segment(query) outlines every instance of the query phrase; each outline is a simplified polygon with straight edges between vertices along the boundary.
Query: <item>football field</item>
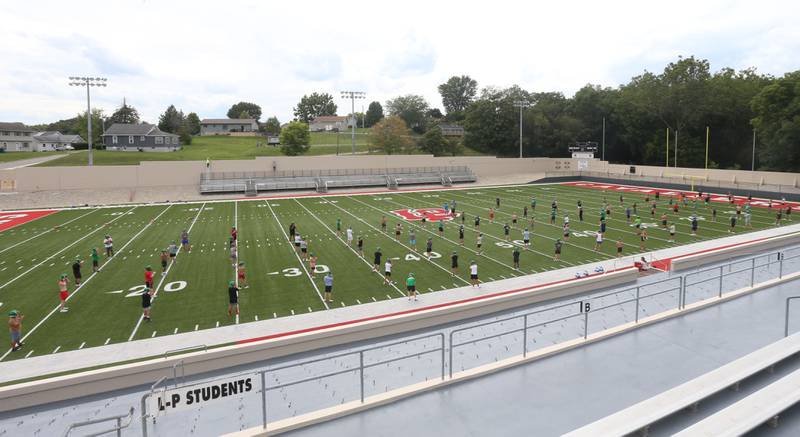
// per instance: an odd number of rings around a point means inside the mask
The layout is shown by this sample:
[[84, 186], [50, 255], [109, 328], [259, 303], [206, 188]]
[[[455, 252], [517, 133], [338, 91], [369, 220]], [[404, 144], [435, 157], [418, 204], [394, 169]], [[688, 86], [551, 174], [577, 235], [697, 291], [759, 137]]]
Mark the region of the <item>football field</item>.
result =
[[[16, 352], [2, 350], [2, 360], [22, 358], [312, 312], [404, 297], [406, 276], [413, 271], [424, 302], [424, 294], [469, 285], [469, 261], [477, 261], [481, 281], [488, 282], [617, 257], [616, 241], [622, 241], [624, 256], [729, 235], [730, 219], [736, 206], [715, 195], [707, 207], [702, 199], [681, 204], [677, 214], [668, 206], [679, 197], [661, 193], [654, 216], [645, 200], [655, 201], [652, 190], [621, 191], [599, 184], [570, 183], [310, 196], [94, 208], [61, 210], [0, 232], [0, 311], [20, 310], [25, 316], [23, 328], [24, 346]], [[752, 228], [746, 227], [741, 219], [735, 227], [736, 234], [776, 226], [777, 202], [774, 209], [756, 203], [752, 209]], [[228, 316], [228, 282], [237, 278], [235, 265], [243, 261], [249, 287], [239, 290], [240, 315]], [[289, 223], [294, 223], [318, 261], [314, 272], [288, 239]], [[143, 321], [141, 305], [146, 265], [155, 271], [151, 321]], [[174, 241], [179, 245], [183, 229], [189, 232], [192, 251], [180, 250], [163, 274], [159, 255]], [[643, 249], [636, 228], [626, 218], [625, 209], [634, 205], [648, 236]], [[605, 201], [610, 209], [604, 243], [595, 251], [595, 236]], [[62, 273], [69, 277], [68, 312], [59, 312], [58, 280]], [[569, 216], [570, 237], [563, 242], [561, 260], [553, 260], [555, 241], [563, 237], [564, 216]], [[334, 278], [332, 303], [323, 302], [323, 277], [330, 271]], [[238, 259], [232, 259], [228, 240], [232, 226], [238, 230]], [[674, 243], [660, 221], [664, 212], [677, 229]], [[71, 264], [82, 259], [82, 284], [74, 284]], [[113, 236], [115, 255], [108, 259], [103, 252], [105, 235]], [[383, 261], [391, 259], [393, 284], [385, 285]], [[101, 255], [99, 272], [93, 272], [90, 254], [95, 247]], [[700, 228], [696, 236], [691, 235], [689, 216], [697, 214]], [[379, 270], [373, 272], [373, 257], [379, 247], [383, 258]], [[531, 230], [531, 247], [523, 247], [523, 228]], [[458, 254], [458, 272], [451, 274], [451, 254]], [[445, 214], [444, 203], [456, 204], [456, 216]], [[557, 216], [551, 225], [551, 202], [558, 200]], [[519, 268], [514, 268], [512, 250], [520, 248]], [[433, 239], [430, 259], [424, 254], [427, 238]], [[353, 245], [346, 244], [346, 228], [353, 228]], [[577, 201], [583, 203], [584, 221], [578, 220]], [[355, 244], [359, 237], [363, 238], [363, 257]], [[483, 233], [481, 253], [476, 244], [478, 233]], [[463, 246], [459, 240], [459, 225], [464, 227]], [[416, 248], [408, 238], [412, 231], [416, 234]], [[399, 239], [394, 235], [397, 223], [402, 227]], [[381, 231], [382, 217], [386, 217], [386, 232]], [[438, 220], [441, 216], [443, 231], [440, 235]], [[479, 228], [475, 226], [476, 215], [481, 217]]]

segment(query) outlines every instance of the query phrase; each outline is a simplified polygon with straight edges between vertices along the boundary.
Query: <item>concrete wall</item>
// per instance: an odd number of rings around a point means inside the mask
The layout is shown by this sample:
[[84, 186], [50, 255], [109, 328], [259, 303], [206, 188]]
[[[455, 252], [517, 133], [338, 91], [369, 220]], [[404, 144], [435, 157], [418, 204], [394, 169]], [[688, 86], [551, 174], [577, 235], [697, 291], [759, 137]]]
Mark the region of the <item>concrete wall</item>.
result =
[[[435, 157], [428, 155], [341, 155], [343, 156], [275, 157], [259, 157], [249, 160], [226, 160], [212, 161], [211, 171], [272, 171], [274, 163], [278, 171], [329, 169], [353, 169], [401, 167], [451, 166], [466, 165], [474, 171], [479, 179], [512, 175], [530, 175], [530, 181], [548, 175], [566, 174], [601, 175], [608, 177], [623, 177], [633, 181], [644, 178], [668, 182], [682, 181], [688, 183], [718, 186], [736, 186], [744, 184], [750, 186], [800, 188], [800, 174], [774, 172], [654, 167], [650, 166], [636, 166], [636, 173], [631, 176], [628, 165], [610, 164], [604, 161], [569, 158], [532, 158], [458, 157]], [[17, 190], [23, 192], [46, 190], [91, 189], [98, 188], [127, 188], [169, 186], [198, 186], [201, 172], [205, 171], [205, 161], [148, 161], [135, 166], [55, 167], [29, 167], [12, 170], [0, 170], [0, 180], [15, 181]], [[579, 160], [586, 164], [579, 168]]]

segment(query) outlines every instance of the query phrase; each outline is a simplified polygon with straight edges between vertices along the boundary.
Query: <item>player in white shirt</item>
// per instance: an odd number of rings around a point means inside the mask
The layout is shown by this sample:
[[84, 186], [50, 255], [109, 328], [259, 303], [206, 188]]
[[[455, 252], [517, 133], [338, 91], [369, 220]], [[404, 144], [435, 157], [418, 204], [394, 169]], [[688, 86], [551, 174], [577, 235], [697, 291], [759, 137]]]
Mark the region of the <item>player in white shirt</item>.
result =
[[391, 279], [392, 268], [392, 264], [390, 259], [387, 259], [384, 266], [384, 283], [387, 284], [392, 284], [393, 282]]
[[348, 227], [346, 231], [347, 244], [350, 246], [352, 246], [353, 238], [353, 232], [351, 227]]
[[596, 242], [593, 250], [597, 252], [600, 248], [603, 242], [603, 235], [601, 232], [597, 232], [596, 235]]
[[476, 262], [475, 261], [471, 261], [470, 266], [470, 278], [472, 286], [475, 287], [475, 286], [480, 287], [479, 279], [478, 274], [478, 267]]

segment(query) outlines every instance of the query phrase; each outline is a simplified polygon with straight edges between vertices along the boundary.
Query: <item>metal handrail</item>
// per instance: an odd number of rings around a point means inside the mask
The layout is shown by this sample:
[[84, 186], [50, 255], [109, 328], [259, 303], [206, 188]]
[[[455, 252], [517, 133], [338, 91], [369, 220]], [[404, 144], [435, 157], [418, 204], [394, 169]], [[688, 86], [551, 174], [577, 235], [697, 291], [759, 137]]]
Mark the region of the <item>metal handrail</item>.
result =
[[784, 337], [788, 337], [789, 327], [789, 321], [790, 303], [791, 301], [796, 299], [800, 299], [800, 296], [792, 296], [786, 298], [785, 311], [785, 324]]
[[207, 352], [208, 348], [208, 346], [204, 344], [200, 344], [200, 345], [191, 346], [177, 349], [169, 350], [165, 351], [164, 354], [163, 358], [166, 359], [169, 354], [177, 352], [183, 352], [191, 350], [203, 348], [204, 352]]
[[[112, 428], [84, 435], [84, 437], [93, 437], [102, 435], [116, 431], [117, 436], [121, 437], [122, 433], [122, 429], [127, 428], [133, 421], [135, 408], [131, 406], [129, 412], [126, 414], [94, 419], [71, 424], [64, 433], [62, 437], [67, 437], [73, 429], [81, 427], [100, 423], [110, 421], [116, 421], [116, 425]], [[123, 425], [121, 420], [126, 418], [128, 419], [127, 423]]]

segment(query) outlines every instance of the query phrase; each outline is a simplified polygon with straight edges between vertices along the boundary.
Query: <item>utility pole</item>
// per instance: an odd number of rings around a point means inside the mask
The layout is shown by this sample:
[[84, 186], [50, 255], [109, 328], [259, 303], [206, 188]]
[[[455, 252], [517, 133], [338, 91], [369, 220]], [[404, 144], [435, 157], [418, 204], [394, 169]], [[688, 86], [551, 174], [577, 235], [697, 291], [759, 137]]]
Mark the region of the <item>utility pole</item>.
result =
[[601, 160], [605, 162], [605, 147], [606, 127], [606, 119], [604, 116], [602, 119], [602, 155]]
[[355, 137], [355, 132], [357, 120], [356, 120], [354, 108], [354, 103], [355, 99], [365, 99], [365, 93], [360, 91], [341, 91], [342, 98], [349, 98], [351, 101], [351, 117], [353, 118], [351, 123], [352, 129], [352, 154], [356, 154]]
[[523, 112], [524, 108], [528, 107], [529, 103], [526, 101], [520, 101], [514, 101], [514, 106], [520, 108], [519, 131], [520, 138], [519, 141], [519, 158], [523, 158]]
[[674, 167], [677, 168], [677, 164], [678, 146], [678, 130], [676, 127], [675, 132], [675, 137], [674, 146], [675, 144], [674, 151]]
[[90, 94], [90, 87], [106, 87], [107, 78], [94, 77], [69, 77], [70, 81], [69, 86], [86, 86], [87, 106], [87, 125], [88, 139], [87, 137], [88, 145], [88, 165], [93, 166], [92, 130], [92, 118]]
[[753, 129], [753, 133], [752, 152], [751, 171], [755, 171], [755, 158], [756, 138], [756, 131], [757, 130]]

